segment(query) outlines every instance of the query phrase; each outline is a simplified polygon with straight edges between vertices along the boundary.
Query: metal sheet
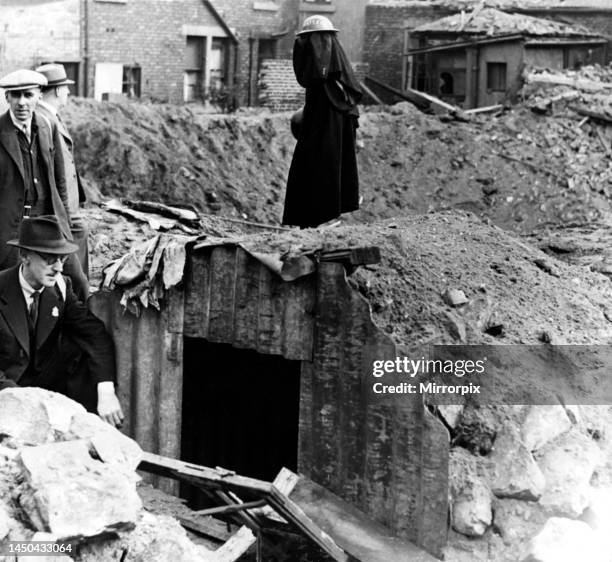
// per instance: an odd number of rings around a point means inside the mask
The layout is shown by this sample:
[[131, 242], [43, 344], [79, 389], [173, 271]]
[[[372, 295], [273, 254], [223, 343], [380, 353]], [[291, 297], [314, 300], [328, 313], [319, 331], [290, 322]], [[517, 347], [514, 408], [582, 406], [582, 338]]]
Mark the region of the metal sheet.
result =
[[312, 359], [314, 322], [313, 313], [315, 298], [315, 275], [309, 275], [287, 283], [239, 247], [221, 246], [194, 251], [189, 255], [185, 284], [185, 336], [200, 337], [212, 342], [228, 343], [238, 348], [249, 348], [265, 354], [281, 355], [288, 359]]
[[[91, 310], [103, 320], [115, 343], [117, 366], [118, 396], [125, 415], [123, 432], [136, 440], [143, 450], [176, 458], [180, 456], [182, 397], [183, 345], [183, 293], [173, 288], [167, 294], [167, 300], [160, 313], [152, 309], [145, 309], [138, 318], [121, 309], [119, 292], [98, 292], [89, 301]], [[175, 491], [174, 483], [160, 482], [160, 486], [168, 491]]]
[[441, 556], [446, 540], [449, 437], [443, 425], [427, 411], [421, 402], [408, 400], [394, 403], [377, 403], [365, 388], [370, 380], [373, 359], [394, 359], [397, 354], [395, 344], [373, 324], [368, 303], [347, 284], [343, 267], [336, 263], [319, 265], [315, 353], [313, 362], [303, 362], [300, 416], [300, 432], [299, 471], [360, 508], [400, 536], [410, 539], [436, 556]]

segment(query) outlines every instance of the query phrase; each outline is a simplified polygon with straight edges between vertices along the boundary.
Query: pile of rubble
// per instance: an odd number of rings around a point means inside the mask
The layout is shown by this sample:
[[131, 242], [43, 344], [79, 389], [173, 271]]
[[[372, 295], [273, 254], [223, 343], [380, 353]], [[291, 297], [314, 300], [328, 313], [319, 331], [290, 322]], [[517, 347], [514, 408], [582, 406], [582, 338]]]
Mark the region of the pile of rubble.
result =
[[[0, 391], [0, 550], [7, 553], [9, 541], [44, 541], [53, 556], [37, 556], [36, 560], [122, 561], [174, 560], [188, 562], [218, 559], [215, 553], [191, 542], [178, 522], [170, 517], [144, 512], [136, 487], [139, 478], [135, 472], [141, 457], [141, 450], [137, 444], [75, 402], [61, 395], [37, 388], [17, 388]], [[13, 561], [13, 556], [0, 556], [0, 560]], [[28, 550], [15, 551], [15, 555], [26, 555]], [[35, 548], [34, 543], [23, 548]]]
[[455, 445], [451, 450], [450, 465], [450, 500], [452, 529], [446, 559], [453, 562], [495, 561], [500, 562], [522, 560], [533, 562], [552, 562], [581, 560], [611, 562], [612, 556], [612, 406], [570, 406], [552, 405], [475, 408], [439, 407], [451, 431]]
[[[346, 217], [351, 222], [366, 222], [408, 213], [422, 213], [447, 208], [466, 208], [506, 229], [528, 232], [540, 224], [589, 223], [611, 211], [608, 199], [610, 157], [604, 149], [599, 133], [608, 134], [602, 126], [582, 122], [583, 116], [574, 112], [561, 115], [537, 115], [522, 105], [495, 115], [481, 115], [468, 122], [442, 122], [438, 117], [424, 114], [408, 102], [389, 107], [365, 109], [358, 130], [360, 180], [363, 199], [360, 211]], [[217, 116], [198, 112], [197, 108], [139, 104], [96, 103], [90, 100], [75, 100], [69, 107], [69, 119], [75, 142], [78, 164], [86, 184], [94, 194], [193, 206], [199, 212], [278, 225], [282, 212], [287, 174], [295, 143], [289, 130], [289, 114], [254, 113]]]

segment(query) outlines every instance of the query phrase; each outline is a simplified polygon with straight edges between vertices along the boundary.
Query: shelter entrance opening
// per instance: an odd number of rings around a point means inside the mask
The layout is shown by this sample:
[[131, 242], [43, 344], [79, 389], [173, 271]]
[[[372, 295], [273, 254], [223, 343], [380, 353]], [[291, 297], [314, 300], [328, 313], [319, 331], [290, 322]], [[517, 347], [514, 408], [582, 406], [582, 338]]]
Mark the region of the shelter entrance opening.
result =
[[[296, 472], [297, 466], [300, 386], [300, 361], [292, 361], [276, 355], [263, 355], [251, 350], [238, 349], [226, 344], [215, 344], [199, 338], [184, 338], [184, 353], [182, 433], [181, 459], [187, 462], [213, 467], [222, 467], [242, 475], [272, 481], [283, 466]], [[187, 485], [180, 493], [193, 505], [200, 503], [199, 493]]]

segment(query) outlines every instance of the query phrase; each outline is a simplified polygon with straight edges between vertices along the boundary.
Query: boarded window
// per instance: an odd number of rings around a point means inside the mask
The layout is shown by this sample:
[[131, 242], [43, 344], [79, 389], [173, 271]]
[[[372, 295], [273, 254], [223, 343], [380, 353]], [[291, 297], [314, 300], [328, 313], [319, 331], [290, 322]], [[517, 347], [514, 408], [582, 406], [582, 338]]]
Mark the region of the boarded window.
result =
[[199, 36], [187, 36], [186, 40], [185, 61], [184, 88], [184, 101], [192, 101], [202, 99], [203, 95], [203, 90], [206, 44], [206, 38]]
[[487, 62], [487, 90], [492, 91], [497, 91], [506, 92], [506, 79], [507, 63]]

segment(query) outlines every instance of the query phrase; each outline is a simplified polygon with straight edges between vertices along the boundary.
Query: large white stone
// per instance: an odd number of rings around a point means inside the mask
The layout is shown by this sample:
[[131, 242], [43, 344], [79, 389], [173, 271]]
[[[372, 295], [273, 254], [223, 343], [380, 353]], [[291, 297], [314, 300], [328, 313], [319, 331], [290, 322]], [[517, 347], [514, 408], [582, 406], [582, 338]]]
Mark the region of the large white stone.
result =
[[523, 562], [610, 562], [610, 552], [603, 549], [594, 531], [584, 522], [563, 518], [552, 517], [548, 520], [543, 528], [530, 542], [526, 555], [522, 558]]
[[572, 424], [563, 406], [559, 405], [535, 405], [530, 408], [522, 425], [521, 432], [522, 440], [526, 447], [530, 451], [535, 451], [539, 449], [547, 443], [553, 440], [570, 429]]
[[130, 528], [137, 518], [141, 503], [133, 484], [125, 475], [111, 466], [91, 458], [86, 441], [71, 441], [23, 448], [18, 459], [22, 470], [23, 483], [20, 490], [19, 503], [36, 530], [50, 532], [61, 538], [85, 536], [94, 536], [109, 530]]
[[3, 504], [0, 503], [0, 541], [4, 539], [8, 534], [11, 529], [12, 525], [12, 520]]
[[98, 416], [90, 413], [82, 413], [74, 416], [68, 432], [65, 439], [83, 439], [89, 442], [97, 457], [104, 462], [114, 466], [129, 476], [134, 478], [135, 472], [142, 458], [142, 450], [136, 442], [123, 434]]
[[522, 443], [518, 429], [508, 423], [497, 436], [492, 452], [489, 456], [489, 484], [493, 493], [500, 498], [512, 498], [536, 501], [541, 495], [545, 486], [545, 478], [530, 452]]
[[591, 493], [590, 480], [596, 468], [602, 462], [602, 455], [600, 449], [591, 439], [574, 429], [540, 450], [536, 457], [537, 463], [545, 477], [546, 485], [539, 503], [553, 514], [570, 517], [577, 517], [581, 515], [591, 499]]
[[20, 387], [0, 390], [0, 433], [5, 433], [21, 442], [35, 445], [47, 443], [55, 440], [56, 436], [68, 430], [73, 415], [87, 411], [80, 404], [60, 394], [36, 387]]
[[460, 448], [456, 448], [451, 451], [449, 471], [450, 482], [451, 522], [454, 529], [461, 534], [474, 537], [483, 535], [492, 522], [491, 492], [485, 482], [478, 474], [475, 457], [465, 450]]

